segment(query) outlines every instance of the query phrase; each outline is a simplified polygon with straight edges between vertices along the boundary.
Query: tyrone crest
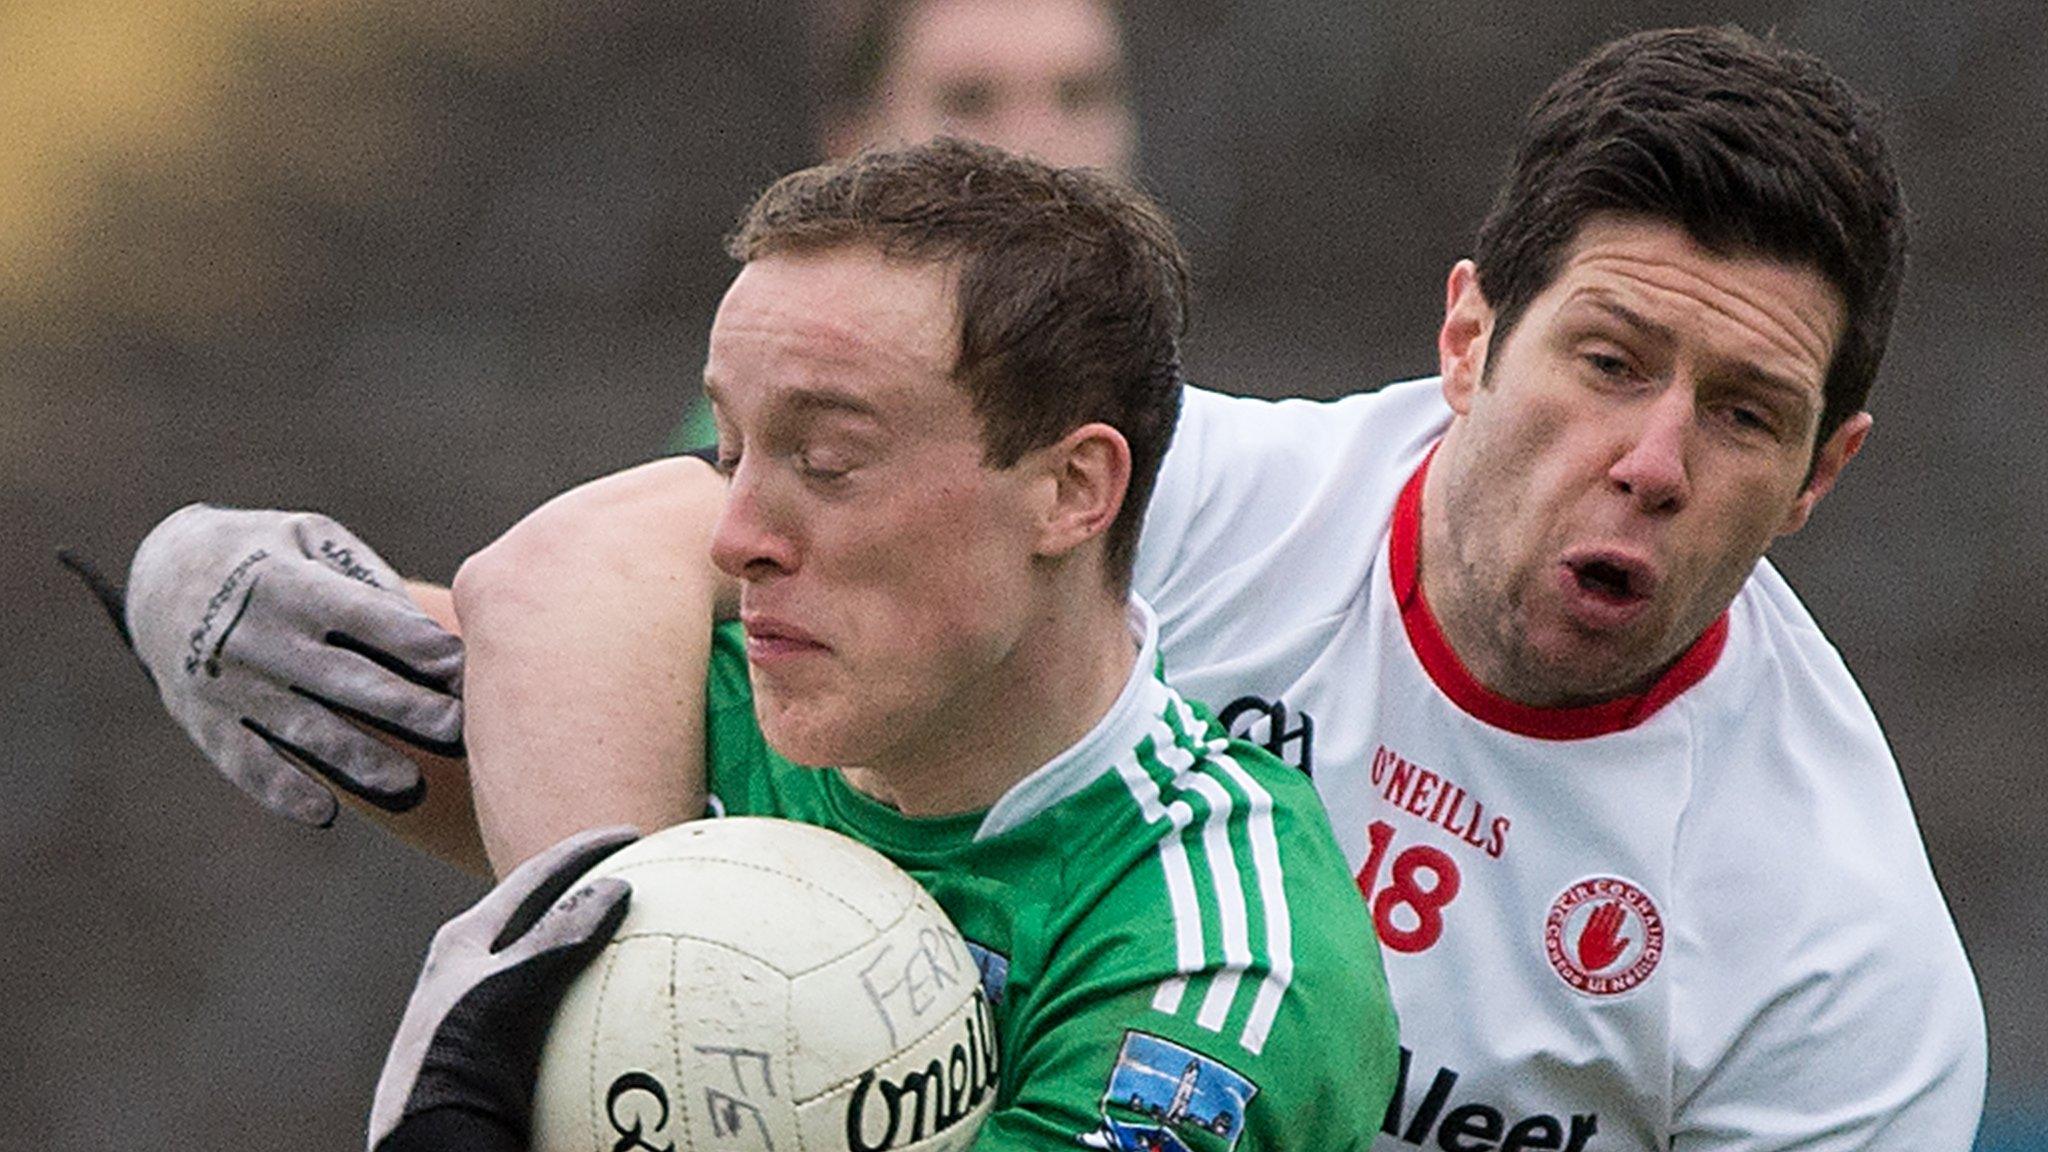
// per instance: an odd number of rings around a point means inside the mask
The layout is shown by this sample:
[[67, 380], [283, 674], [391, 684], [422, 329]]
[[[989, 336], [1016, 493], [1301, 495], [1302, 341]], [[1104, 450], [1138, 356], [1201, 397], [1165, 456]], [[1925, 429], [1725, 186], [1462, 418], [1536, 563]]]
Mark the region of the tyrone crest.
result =
[[1583, 994], [1602, 998], [1627, 993], [1650, 978], [1663, 956], [1665, 936], [1661, 915], [1648, 894], [1638, 885], [1616, 876], [1595, 876], [1572, 883], [1553, 902], [1544, 922], [1543, 945], [1552, 968], [1567, 985]]

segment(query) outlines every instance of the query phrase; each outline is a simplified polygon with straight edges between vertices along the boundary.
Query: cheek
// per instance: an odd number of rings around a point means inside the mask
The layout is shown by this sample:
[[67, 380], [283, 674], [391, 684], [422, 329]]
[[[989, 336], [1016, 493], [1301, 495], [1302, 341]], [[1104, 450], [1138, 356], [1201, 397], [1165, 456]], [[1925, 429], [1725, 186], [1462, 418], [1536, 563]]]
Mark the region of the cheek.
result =
[[1030, 563], [1016, 528], [1017, 515], [993, 494], [978, 488], [964, 491], [939, 490], [854, 534], [837, 551], [843, 560], [819, 574], [844, 591], [845, 623], [871, 660], [917, 664], [944, 663], [948, 648], [975, 649], [991, 634], [1005, 631], [1022, 595]]
[[1780, 485], [1758, 484], [1732, 493], [1722, 501], [1710, 523], [1693, 536], [1695, 546], [1711, 554], [1727, 558], [1725, 566], [1746, 572], [1767, 549], [1796, 496]]
[[1466, 446], [1467, 478], [1451, 517], [1461, 525], [1478, 527], [1483, 540], [1473, 541], [1484, 553], [1500, 558], [1543, 547], [1571, 506], [1586, 492], [1597, 485], [1600, 466], [1597, 426], [1583, 420], [1574, 421], [1563, 405], [1523, 402], [1507, 413], [1500, 397], [1491, 397], [1492, 404], [1475, 407]]
[[1775, 531], [1797, 494], [1796, 487], [1770, 477], [1735, 485], [1695, 503], [1696, 515], [1685, 530], [1674, 534], [1686, 557], [1682, 563], [1694, 574], [1694, 613], [1710, 619], [1731, 601], [1775, 537]]
[[985, 678], [1014, 642], [1010, 611], [993, 582], [983, 577], [955, 551], [928, 554], [921, 563], [897, 553], [888, 565], [872, 569], [869, 582], [845, 584], [833, 607], [841, 622], [838, 657], [818, 677], [759, 694], [762, 727], [771, 744], [798, 762], [816, 764], [866, 764], [907, 735], [927, 729], [934, 715], [943, 715], [961, 687]]

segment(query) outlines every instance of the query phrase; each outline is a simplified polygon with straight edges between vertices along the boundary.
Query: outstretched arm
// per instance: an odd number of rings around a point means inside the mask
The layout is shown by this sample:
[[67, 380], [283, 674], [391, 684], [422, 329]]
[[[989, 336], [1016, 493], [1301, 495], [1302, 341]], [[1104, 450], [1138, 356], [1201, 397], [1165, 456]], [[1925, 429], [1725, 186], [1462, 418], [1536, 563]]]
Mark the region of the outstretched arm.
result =
[[724, 483], [704, 462], [690, 457], [656, 461], [576, 488], [544, 505], [464, 564], [454, 583], [454, 599], [467, 651], [464, 689], [470, 780], [485, 848], [498, 875], [573, 832], [604, 824], [630, 824], [650, 831], [701, 815], [704, 806], [703, 741], [704, 676], [714, 613], [731, 614], [731, 585], [710, 565], [707, 542], [723, 500]]

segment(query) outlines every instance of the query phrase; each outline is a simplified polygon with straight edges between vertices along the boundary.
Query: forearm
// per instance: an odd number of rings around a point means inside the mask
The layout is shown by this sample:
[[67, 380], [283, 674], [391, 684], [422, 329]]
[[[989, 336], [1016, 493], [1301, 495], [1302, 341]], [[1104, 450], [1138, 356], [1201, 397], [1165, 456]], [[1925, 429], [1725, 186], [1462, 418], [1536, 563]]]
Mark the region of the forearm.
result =
[[383, 810], [341, 791], [336, 794], [345, 805], [411, 847], [479, 877], [493, 876], [473, 804], [467, 760], [438, 756], [381, 733], [370, 732], [378, 741], [406, 755], [418, 768], [426, 788], [418, 805], [402, 813]]
[[491, 865], [499, 874], [574, 831], [605, 824], [629, 824], [651, 831], [702, 814], [704, 678], [713, 612], [725, 589], [708, 559], [708, 539], [723, 496], [723, 483], [698, 459], [662, 460], [579, 487], [542, 507], [464, 565], [454, 584], [454, 601], [467, 647], [464, 692], [471, 795]]

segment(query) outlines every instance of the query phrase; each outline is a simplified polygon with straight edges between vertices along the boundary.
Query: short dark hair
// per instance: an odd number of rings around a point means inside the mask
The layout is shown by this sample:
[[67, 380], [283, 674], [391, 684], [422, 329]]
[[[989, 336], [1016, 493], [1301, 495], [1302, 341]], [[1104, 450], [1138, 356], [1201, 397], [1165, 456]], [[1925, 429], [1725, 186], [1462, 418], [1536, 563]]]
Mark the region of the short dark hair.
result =
[[1847, 418], [1863, 408], [1883, 355], [1905, 272], [1908, 215], [1875, 108], [1816, 58], [1734, 27], [1647, 31], [1608, 43], [1565, 74], [1540, 97], [1529, 114], [1510, 172], [1479, 232], [1475, 259], [1481, 291], [1496, 313], [1496, 341], [1504, 338], [1530, 303], [1555, 277], [1565, 251], [1590, 216], [1612, 213], [1674, 222], [1709, 251], [1758, 255], [1815, 268], [1842, 294], [1848, 320], [1827, 372], [1815, 451]]
[[1188, 265], [1167, 217], [1144, 193], [1117, 177], [1088, 169], [1059, 169], [982, 144], [943, 138], [916, 146], [870, 151], [787, 175], [758, 197], [727, 244], [730, 255], [743, 262], [778, 253], [865, 246], [887, 257], [952, 263], [959, 271], [955, 298], [960, 345], [952, 376], [966, 391], [982, 424], [986, 464], [1002, 469], [1086, 423], [1104, 422], [1126, 437], [1133, 471], [1122, 507], [1106, 535], [1108, 575], [1117, 591], [1127, 589], [1144, 510], [1179, 415], [1182, 380], [1178, 343], [1186, 328]]

